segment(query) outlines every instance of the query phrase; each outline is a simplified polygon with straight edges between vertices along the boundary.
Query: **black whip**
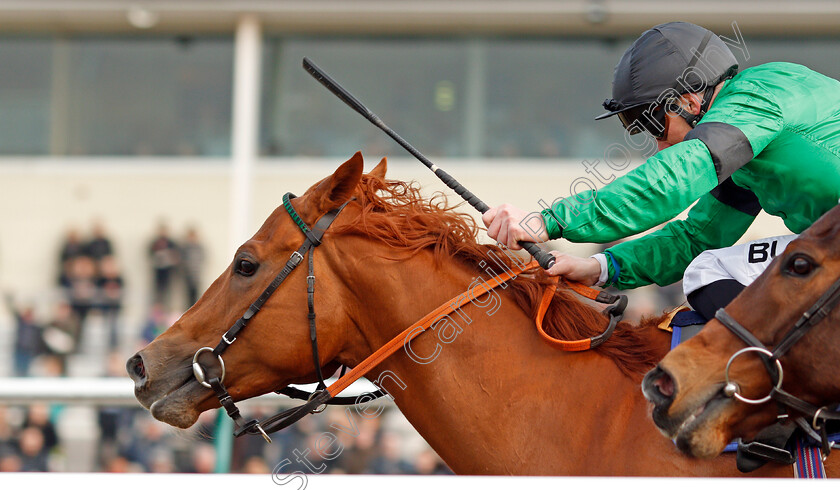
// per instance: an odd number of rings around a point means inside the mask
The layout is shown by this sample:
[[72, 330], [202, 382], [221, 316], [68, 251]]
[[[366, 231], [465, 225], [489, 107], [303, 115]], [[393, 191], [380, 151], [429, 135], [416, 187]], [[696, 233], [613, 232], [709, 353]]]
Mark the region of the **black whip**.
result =
[[[319, 68], [308, 58], [303, 58], [303, 68], [329, 90], [353, 109], [382, 130], [432, 171], [451, 189], [464, 199], [479, 212], [483, 214], [490, 209], [487, 205], [445, 171], [438, 167], [384, 123], [380, 118], [366, 107], [357, 99]], [[554, 265], [555, 259], [551, 254], [541, 249], [536, 243], [520, 241], [519, 245], [532, 255], [544, 269], [548, 269]]]

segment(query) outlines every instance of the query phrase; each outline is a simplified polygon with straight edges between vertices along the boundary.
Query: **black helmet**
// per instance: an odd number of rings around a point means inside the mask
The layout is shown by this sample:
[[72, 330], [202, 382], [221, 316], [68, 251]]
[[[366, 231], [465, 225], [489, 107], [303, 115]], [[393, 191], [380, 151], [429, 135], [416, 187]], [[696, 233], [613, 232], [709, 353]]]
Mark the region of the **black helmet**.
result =
[[[603, 106], [609, 111], [598, 116], [598, 120], [633, 109], [640, 112], [653, 104], [660, 105], [675, 95], [699, 92], [737, 74], [738, 62], [728, 47], [717, 35], [704, 28], [687, 22], [671, 22], [656, 26], [642, 34], [626, 51], [615, 68], [611, 99], [604, 100]], [[700, 115], [681, 114], [694, 126], [707, 109], [709, 101], [704, 100]], [[622, 122], [625, 126], [635, 118], [622, 118]]]

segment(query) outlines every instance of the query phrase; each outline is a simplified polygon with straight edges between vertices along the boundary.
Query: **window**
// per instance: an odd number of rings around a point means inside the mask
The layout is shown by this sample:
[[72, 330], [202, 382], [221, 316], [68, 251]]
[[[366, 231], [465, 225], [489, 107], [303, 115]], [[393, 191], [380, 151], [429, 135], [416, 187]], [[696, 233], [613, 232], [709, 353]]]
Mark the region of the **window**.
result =
[[233, 38], [151, 37], [123, 37], [77, 37], [44, 39], [0, 38], [0, 154], [52, 155], [139, 155], [226, 156], [230, 154]]
[[262, 149], [268, 155], [349, 156], [360, 149], [370, 158], [407, 155], [405, 150], [330, 93], [303, 70], [301, 65], [304, 55], [333, 77], [393, 129], [425, 154], [440, 156], [464, 156], [466, 50], [463, 42], [417, 39], [347, 39], [317, 40], [276, 38], [267, 40], [264, 57]]

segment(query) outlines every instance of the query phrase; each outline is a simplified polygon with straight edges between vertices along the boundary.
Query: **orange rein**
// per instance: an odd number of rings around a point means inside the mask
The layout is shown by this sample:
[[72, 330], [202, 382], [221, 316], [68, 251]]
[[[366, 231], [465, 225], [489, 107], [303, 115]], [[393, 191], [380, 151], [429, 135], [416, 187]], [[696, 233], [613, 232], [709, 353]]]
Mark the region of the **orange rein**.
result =
[[[444, 315], [451, 313], [460, 305], [459, 299], [463, 297], [464, 292], [446, 302], [406, 329], [373, 353], [339, 379], [327, 387], [327, 391], [333, 398], [353, 383], [398, 350], [405, 342], [408, 337], [420, 327], [421, 331], [414, 336], [423, 333]], [[566, 351], [581, 351], [591, 349], [591, 338], [573, 341], [558, 340], [548, 335], [541, 325], [546, 312], [552, 300], [557, 287], [559, 277], [553, 277], [554, 284], [547, 287], [544, 293], [536, 315], [536, 322], [539, 334], [553, 347]], [[478, 284], [466, 292], [469, 298], [476, 299], [488, 293], [492, 290], [523, 273], [541, 267], [535, 260], [515, 270], [507, 271], [496, 276], [483, 283]], [[596, 301], [603, 292], [576, 282], [562, 281], [565, 285], [581, 295]]]

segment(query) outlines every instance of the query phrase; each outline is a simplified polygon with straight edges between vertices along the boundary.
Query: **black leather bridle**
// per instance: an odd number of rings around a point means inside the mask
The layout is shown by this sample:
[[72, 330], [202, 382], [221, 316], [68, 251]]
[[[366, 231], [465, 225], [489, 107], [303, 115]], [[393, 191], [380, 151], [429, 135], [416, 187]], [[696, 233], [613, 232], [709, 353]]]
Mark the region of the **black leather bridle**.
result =
[[[821, 450], [824, 458], [830, 452], [832, 445], [829, 441], [825, 422], [829, 420], [840, 420], [840, 414], [836, 410], [839, 405], [817, 407], [812, 404], [794, 396], [781, 388], [783, 373], [780, 358], [808, 332], [828, 316], [840, 302], [840, 279], [838, 279], [821, 296], [795, 323], [791, 329], [772, 350], [767, 347], [750, 332], [733, 318], [721, 307], [714, 316], [735, 335], [749, 346], [736, 352], [729, 360], [726, 367], [726, 384], [722, 390], [727, 397], [734, 397], [743, 402], [753, 404], [763, 403], [772, 399], [783, 407], [790, 408], [810, 418], [810, 425], [801, 423], [802, 419], [798, 419], [798, 425], [817, 440], [821, 441]], [[749, 399], [739, 395], [739, 387], [729, 379], [729, 369], [734, 359], [746, 352], [756, 352], [760, 357], [774, 385], [766, 397], [759, 399]]]
[[[310, 229], [297, 213], [291, 203], [291, 199], [297, 197], [287, 192], [283, 197], [284, 207], [305, 236], [304, 242], [289, 258], [283, 268], [255, 301], [251, 304], [247, 310], [226, 332], [215, 348], [201, 347], [193, 356], [193, 372], [198, 382], [205, 387], [213, 389], [222, 405], [235, 425], [234, 435], [238, 437], [244, 434], [260, 434], [268, 442], [272, 441], [267, 434], [281, 430], [296, 422], [306, 415], [322, 411], [327, 404], [342, 405], [353, 405], [362, 400], [367, 402], [385, 395], [381, 389], [358, 397], [333, 397], [328, 391], [322, 372], [318, 349], [314, 300], [315, 283], [314, 264], [314, 248], [320, 245], [325, 232], [350, 201], [328, 212]], [[246, 422], [242, 417], [232, 398], [224, 386], [225, 368], [221, 355], [233, 343], [252, 317], [257, 314], [264, 304], [291, 273], [303, 260], [307, 253], [309, 273], [307, 277], [308, 314], [310, 337], [315, 370], [318, 380], [317, 388], [311, 393], [291, 387], [286, 387], [275, 391], [290, 397], [305, 400], [305, 404], [284, 411], [260, 421], [253, 419]], [[204, 368], [198, 360], [202, 352], [211, 352], [217, 359], [221, 369], [218, 376], [208, 379]]]

